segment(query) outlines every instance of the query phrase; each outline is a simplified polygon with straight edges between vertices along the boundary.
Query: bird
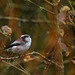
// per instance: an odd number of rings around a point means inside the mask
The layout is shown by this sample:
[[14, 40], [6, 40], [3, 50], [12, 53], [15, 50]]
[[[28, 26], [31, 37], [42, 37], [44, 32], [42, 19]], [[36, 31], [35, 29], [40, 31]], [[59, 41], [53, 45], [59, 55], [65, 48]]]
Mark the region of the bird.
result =
[[28, 34], [24, 34], [26, 35], [21, 35], [21, 37], [12, 43], [7, 47], [6, 46], [5, 50], [11, 49], [13, 53], [20, 54], [24, 53], [26, 51], [30, 48], [32, 39], [31, 38]]

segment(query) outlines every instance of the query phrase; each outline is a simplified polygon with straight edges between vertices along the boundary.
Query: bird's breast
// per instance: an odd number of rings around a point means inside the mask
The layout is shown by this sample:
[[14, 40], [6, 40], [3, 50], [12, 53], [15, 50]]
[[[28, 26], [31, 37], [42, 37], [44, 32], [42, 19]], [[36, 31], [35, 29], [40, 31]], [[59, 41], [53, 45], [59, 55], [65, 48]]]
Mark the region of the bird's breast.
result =
[[15, 53], [20, 54], [24, 52], [30, 48], [30, 44], [28, 43], [25, 44], [20, 46], [16, 46], [12, 47], [12, 52]]

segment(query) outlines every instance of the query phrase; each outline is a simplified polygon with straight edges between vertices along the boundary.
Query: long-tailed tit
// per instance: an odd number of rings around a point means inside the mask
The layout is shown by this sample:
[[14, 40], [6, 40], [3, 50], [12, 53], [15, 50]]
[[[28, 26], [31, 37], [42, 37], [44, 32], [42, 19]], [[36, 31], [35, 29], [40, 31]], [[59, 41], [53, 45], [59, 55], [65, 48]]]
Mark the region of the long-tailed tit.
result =
[[21, 54], [22, 53], [29, 49], [31, 45], [31, 37], [27, 34], [23, 35], [21, 35], [21, 37], [15, 41], [7, 47], [4, 49], [11, 49], [13, 53]]

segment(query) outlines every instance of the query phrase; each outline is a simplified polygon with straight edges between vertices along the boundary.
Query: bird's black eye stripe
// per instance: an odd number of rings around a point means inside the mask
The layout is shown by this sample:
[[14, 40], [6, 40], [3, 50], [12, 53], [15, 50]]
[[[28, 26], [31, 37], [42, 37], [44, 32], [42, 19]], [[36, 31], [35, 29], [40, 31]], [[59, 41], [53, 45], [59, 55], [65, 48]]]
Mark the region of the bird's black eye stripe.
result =
[[24, 38], [28, 37], [30, 36], [24, 36]]
[[27, 35], [22, 37], [21, 37], [24, 42], [25, 40], [26, 36], [28, 38], [30, 36]]
[[28, 39], [29, 35], [22, 35], [21, 38], [26, 38], [27, 37]]
[[24, 38], [28, 37], [29, 36], [24, 36]]

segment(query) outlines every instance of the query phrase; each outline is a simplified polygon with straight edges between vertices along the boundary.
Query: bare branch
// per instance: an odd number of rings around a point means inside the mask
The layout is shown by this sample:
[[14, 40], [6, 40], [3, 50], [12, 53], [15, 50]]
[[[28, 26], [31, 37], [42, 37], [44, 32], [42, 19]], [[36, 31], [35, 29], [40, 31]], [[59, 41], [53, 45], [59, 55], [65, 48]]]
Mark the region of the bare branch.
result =
[[[12, 19], [23, 22], [31, 22], [29, 21], [34, 22], [45, 22], [42, 20], [38, 19], [40, 20], [31, 19], [33, 20], [24, 19], [16, 17], [9, 17], [5, 16], [7, 17], [0, 16], [0, 19], [4, 19], [8, 20], [6, 19], [10, 20], [8, 19], [12, 20]], [[50, 23], [50, 21], [49, 20], [44, 21], [46, 22]]]
[[[55, 62], [45, 57], [45, 56], [38, 52], [32, 51], [34, 52], [28, 53], [25, 55], [18, 56], [14, 57], [7, 57], [9, 58], [0, 56], [0, 59], [3, 60], [10, 60], [19, 58], [25, 56], [30, 55], [34, 55], [35, 54], [41, 56], [43, 59], [48, 60], [49, 63], [48, 64], [52, 63], [58, 67], [61, 68], [63, 68], [63, 66], [61, 66]], [[46, 63], [46, 62], [45, 61], [45, 63]]]
[[28, 75], [32, 75], [31, 74], [15, 66], [14, 65], [3, 60], [1, 61], [15, 68], [24, 73]]
[[52, 3], [47, 0], [44, 0], [49, 4], [54, 6], [59, 5], [57, 4], [61, 1], [59, 0], [57, 1], [59, 2], [53, 3]]

